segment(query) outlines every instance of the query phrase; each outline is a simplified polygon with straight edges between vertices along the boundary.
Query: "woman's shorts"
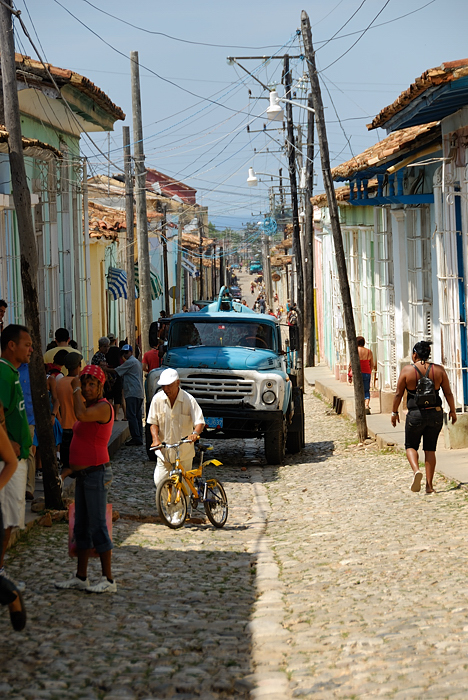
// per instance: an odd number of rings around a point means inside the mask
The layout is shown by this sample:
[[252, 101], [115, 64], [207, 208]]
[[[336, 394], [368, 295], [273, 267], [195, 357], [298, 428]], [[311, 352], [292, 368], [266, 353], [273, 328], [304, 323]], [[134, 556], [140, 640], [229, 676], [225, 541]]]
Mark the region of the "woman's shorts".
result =
[[4, 488], [0, 492], [0, 502], [3, 514], [3, 525], [5, 528], [14, 527], [18, 527], [22, 529], [25, 527], [25, 495], [27, 479], [27, 464], [25, 458], [18, 461], [17, 468], [13, 475]]
[[75, 487], [75, 520], [74, 533], [78, 551], [94, 547], [98, 553], [103, 553], [112, 549], [113, 545], [108, 532], [106, 520], [107, 492], [112, 480], [112, 468], [108, 465], [99, 465], [103, 468], [90, 472], [82, 471], [77, 472]]
[[423, 451], [435, 451], [439, 434], [442, 428], [443, 422], [443, 413], [442, 408], [437, 408], [424, 410], [416, 409], [409, 410], [406, 418], [405, 431], [405, 448], [418, 450], [420, 445], [421, 437], [423, 438]]

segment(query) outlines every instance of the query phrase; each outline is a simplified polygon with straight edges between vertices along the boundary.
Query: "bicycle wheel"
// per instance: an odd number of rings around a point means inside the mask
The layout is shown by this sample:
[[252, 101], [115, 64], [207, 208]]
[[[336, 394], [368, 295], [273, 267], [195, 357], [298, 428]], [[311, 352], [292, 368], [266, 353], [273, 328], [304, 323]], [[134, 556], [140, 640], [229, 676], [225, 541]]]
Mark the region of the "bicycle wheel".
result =
[[164, 524], [172, 529], [177, 529], [183, 526], [187, 513], [187, 506], [185, 497], [180, 484], [176, 485], [170, 477], [168, 477], [158, 484], [156, 495], [156, 505], [160, 516]]
[[226, 494], [223, 485], [216, 479], [211, 479], [207, 481], [207, 497], [204, 501], [204, 508], [207, 516], [210, 521], [215, 527], [219, 528], [223, 527], [227, 520], [228, 514], [228, 504]]

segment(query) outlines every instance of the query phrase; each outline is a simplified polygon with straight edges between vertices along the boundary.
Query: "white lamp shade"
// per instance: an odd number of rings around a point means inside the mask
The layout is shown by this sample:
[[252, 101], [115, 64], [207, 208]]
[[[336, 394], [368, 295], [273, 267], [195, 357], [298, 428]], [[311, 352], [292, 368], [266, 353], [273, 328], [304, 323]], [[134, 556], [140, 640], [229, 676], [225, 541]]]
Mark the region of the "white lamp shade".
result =
[[301, 210], [298, 215], [299, 221], [300, 223], [304, 223], [306, 218], [305, 213], [303, 210]]
[[279, 99], [276, 90], [270, 92], [270, 106], [267, 108], [266, 112], [269, 120], [274, 121], [282, 121], [284, 117], [284, 111], [279, 103]]
[[247, 180], [247, 182], [248, 186], [253, 187], [258, 185], [258, 179], [255, 173], [253, 168], [249, 168], [249, 174]]

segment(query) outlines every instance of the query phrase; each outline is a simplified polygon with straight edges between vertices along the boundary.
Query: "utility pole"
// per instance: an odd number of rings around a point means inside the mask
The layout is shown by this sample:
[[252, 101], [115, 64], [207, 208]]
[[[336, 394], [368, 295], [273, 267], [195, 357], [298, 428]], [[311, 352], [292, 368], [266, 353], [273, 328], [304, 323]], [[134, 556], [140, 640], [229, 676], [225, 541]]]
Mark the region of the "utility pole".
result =
[[138, 248], [139, 288], [140, 304], [140, 325], [141, 349], [143, 354], [150, 349], [149, 342], [149, 328], [152, 321], [152, 311], [150, 265], [148, 237], [148, 226], [146, 202], [146, 172], [144, 160], [143, 136], [140, 87], [138, 51], [132, 51], [130, 55], [131, 63], [131, 76], [134, 150], [136, 195], [136, 216]]
[[203, 267], [203, 222], [200, 216], [199, 223], [199, 290], [200, 300], [203, 300], [204, 290]]
[[[306, 167], [305, 212], [304, 261], [305, 293], [304, 328], [304, 334], [307, 349], [305, 359], [305, 366], [315, 366], [315, 307], [314, 284], [314, 240], [313, 217], [313, 208], [310, 200], [313, 195], [314, 159], [314, 126], [315, 116], [312, 111], [308, 111], [308, 122], [306, 156]], [[308, 107], [313, 110], [313, 101], [312, 94], [308, 94]]]
[[219, 274], [220, 280], [220, 289], [224, 286], [225, 282], [224, 267], [224, 250], [223, 246], [220, 246], [220, 270]]
[[37, 282], [38, 270], [38, 258], [31, 206], [31, 198], [28, 186], [24, 161], [17, 84], [11, 0], [6, 0], [0, 4], [0, 31], [1, 63], [5, 126], [8, 132], [8, 145], [13, 197], [17, 220], [19, 236], [22, 286], [23, 290], [25, 321], [32, 339], [33, 349], [29, 366], [31, 390], [36, 424], [36, 428], [43, 465], [43, 482], [46, 508], [62, 510], [63, 506], [51, 417], [49, 397], [43, 363]]
[[[302, 389], [304, 385], [304, 345], [303, 340], [304, 336], [303, 329], [304, 291], [302, 257], [298, 208], [298, 203], [296, 169], [295, 144], [292, 105], [287, 101], [285, 110], [287, 126], [287, 146], [291, 195], [293, 226], [293, 250], [296, 272], [296, 299], [298, 315], [298, 368], [297, 383]], [[291, 100], [291, 80], [289, 56], [285, 56], [283, 77], [286, 99]]]
[[304, 50], [307, 61], [317, 125], [317, 131], [321, 155], [323, 178], [328, 201], [340, 288], [341, 293], [348, 345], [353, 376], [357, 430], [361, 443], [367, 438], [367, 427], [365, 413], [364, 390], [356, 339], [355, 323], [346, 265], [337, 201], [332, 179], [327, 136], [324, 116], [324, 112], [312, 41], [312, 36], [309, 18], [306, 12], [302, 10], [301, 17], [301, 27], [304, 44]]
[[178, 225], [177, 251], [176, 262], [176, 312], [179, 313], [182, 311], [182, 296], [181, 292], [182, 284], [182, 267], [181, 263], [182, 259], [182, 239], [183, 229], [185, 225], [185, 218], [182, 210], [179, 214]]
[[164, 288], [164, 307], [166, 315], [169, 316], [170, 312], [169, 305], [169, 288], [168, 265], [167, 242], [167, 205], [163, 204], [162, 208], [163, 214], [161, 242], [162, 240], [163, 264]]
[[135, 347], [135, 278], [134, 255], [134, 197], [131, 160], [130, 129], [128, 126], [123, 126], [123, 142], [124, 158], [126, 221], [126, 254], [125, 259], [127, 279], [127, 302], [126, 307], [127, 333], [128, 343]]
[[212, 281], [213, 295], [213, 299], [216, 295], [216, 243], [213, 244], [212, 255]]

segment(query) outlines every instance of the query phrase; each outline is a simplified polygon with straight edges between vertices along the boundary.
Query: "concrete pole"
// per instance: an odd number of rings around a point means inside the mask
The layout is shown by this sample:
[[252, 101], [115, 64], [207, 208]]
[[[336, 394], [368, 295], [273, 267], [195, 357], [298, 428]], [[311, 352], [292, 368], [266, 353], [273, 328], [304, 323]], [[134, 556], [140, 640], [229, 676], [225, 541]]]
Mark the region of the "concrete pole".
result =
[[150, 265], [148, 234], [148, 225], [146, 203], [146, 174], [144, 158], [140, 84], [138, 52], [132, 51], [130, 55], [131, 63], [131, 77], [134, 151], [136, 196], [136, 221], [138, 248], [139, 285], [140, 307], [140, 323], [141, 345], [142, 354], [150, 349], [149, 340], [149, 328], [152, 321], [152, 311]]
[[126, 316], [127, 326], [126, 331], [126, 335], [130, 344], [135, 348], [135, 279], [134, 256], [134, 196], [131, 161], [130, 130], [128, 126], [123, 126], [124, 174], [125, 172], [125, 193], [126, 215], [126, 249], [125, 260], [127, 279], [127, 293]]

